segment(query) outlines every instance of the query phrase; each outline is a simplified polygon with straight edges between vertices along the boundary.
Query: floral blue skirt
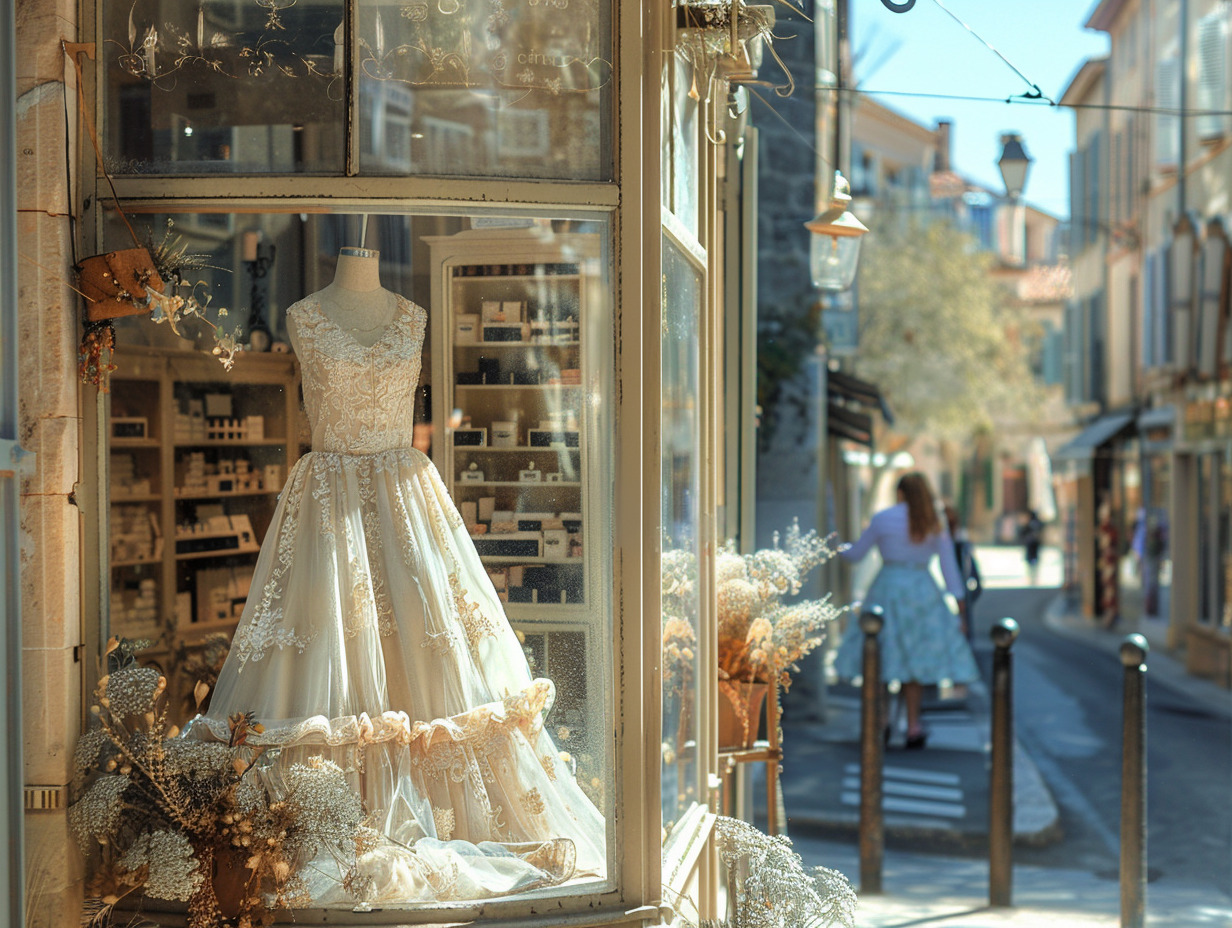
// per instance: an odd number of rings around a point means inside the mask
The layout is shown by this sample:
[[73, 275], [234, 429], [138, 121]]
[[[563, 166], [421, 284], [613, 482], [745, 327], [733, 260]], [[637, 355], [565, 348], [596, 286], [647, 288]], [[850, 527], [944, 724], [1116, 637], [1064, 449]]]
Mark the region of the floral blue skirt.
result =
[[[884, 611], [884, 625], [881, 635], [881, 674], [884, 682], [969, 683], [980, 678], [970, 646], [962, 633], [960, 619], [949, 609], [935, 580], [926, 567], [887, 562], [879, 571], [865, 598], [865, 605], [879, 605]], [[840, 679], [851, 680], [862, 675], [863, 634], [854, 614], [849, 621], [835, 658], [835, 668]]]

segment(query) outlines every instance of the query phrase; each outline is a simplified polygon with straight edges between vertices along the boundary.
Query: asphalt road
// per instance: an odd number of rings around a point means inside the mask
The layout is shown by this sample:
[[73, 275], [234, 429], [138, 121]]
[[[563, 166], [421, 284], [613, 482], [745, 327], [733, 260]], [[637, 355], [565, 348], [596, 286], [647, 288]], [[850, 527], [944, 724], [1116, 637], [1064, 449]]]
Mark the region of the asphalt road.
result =
[[[1121, 694], [1123, 669], [1117, 657], [1052, 631], [1042, 620], [1043, 611], [1056, 593], [1055, 589], [987, 589], [976, 610], [976, 634], [987, 640], [988, 626], [1000, 615], [1014, 616], [1022, 630], [1014, 649], [1015, 733], [1037, 764], [1059, 807], [1064, 838], [1048, 847], [1015, 849], [1015, 863], [1083, 869], [1115, 881], [1119, 865]], [[1148, 880], [1165, 876], [1227, 892], [1232, 885], [1232, 722], [1149, 674], [1148, 669]]]

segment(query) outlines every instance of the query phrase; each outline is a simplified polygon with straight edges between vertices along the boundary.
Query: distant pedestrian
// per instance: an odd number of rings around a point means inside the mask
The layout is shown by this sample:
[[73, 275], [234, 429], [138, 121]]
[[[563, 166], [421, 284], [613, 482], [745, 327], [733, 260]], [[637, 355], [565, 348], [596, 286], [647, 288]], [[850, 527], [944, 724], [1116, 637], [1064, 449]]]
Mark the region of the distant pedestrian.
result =
[[1034, 510], [1028, 510], [1019, 531], [1019, 537], [1024, 546], [1024, 555], [1027, 567], [1030, 585], [1036, 585], [1038, 578], [1038, 565], [1044, 525]]
[[978, 566], [966, 529], [962, 526], [957, 510], [951, 505], [947, 503], [944, 508], [947, 523], [955, 554], [956, 561], [963, 586], [963, 596], [960, 600], [965, 606], [962, 616], [962, 627], [969, 643], [972, 641], [974, 618], [974, 606], [982, 592], [982, 583]]
[[[960, 620], [949, 608], [928, 568], [934, 555], [939, 557], [946, 588], [956, 598], [961, 617], [966, 611], [963, 584], [950, 535], [938, 517], [927, 478], [922, 473], [908, 473], [898, 481], [896, 505], [876, 513], [858, 540], [840, 553], [849, 562], [861, 561], [875, 544], [884, 562], [864, 600], [883, 608], [885, 624], [880, 635], [882, 677], [887, 684], [901, 683], [908, 721], [906, 747], [923, 748], [928, 738], [921, 721], [922, 685], [968, 684], [980, 677], [970, 647], [961, 630]], [[843, 679], [855, 679], [861, 675], [863, 635], [857, 622], [850, 622], [836, 655], [835, 668]]]

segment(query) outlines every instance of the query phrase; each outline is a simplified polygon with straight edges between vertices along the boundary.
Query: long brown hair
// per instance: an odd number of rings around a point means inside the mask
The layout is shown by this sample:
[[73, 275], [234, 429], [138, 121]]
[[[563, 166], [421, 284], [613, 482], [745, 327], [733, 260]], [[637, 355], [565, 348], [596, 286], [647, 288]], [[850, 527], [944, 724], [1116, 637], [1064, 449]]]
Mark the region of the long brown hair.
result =
[[902, 476], [897, 485], [897, 492], [908, 507], [909, 536], [912, 542], [921, 543], [932, 535], [940, 533], [941, 527], [934, 504], [931, 489], [925, 475], [919, 472], [911, 472]]

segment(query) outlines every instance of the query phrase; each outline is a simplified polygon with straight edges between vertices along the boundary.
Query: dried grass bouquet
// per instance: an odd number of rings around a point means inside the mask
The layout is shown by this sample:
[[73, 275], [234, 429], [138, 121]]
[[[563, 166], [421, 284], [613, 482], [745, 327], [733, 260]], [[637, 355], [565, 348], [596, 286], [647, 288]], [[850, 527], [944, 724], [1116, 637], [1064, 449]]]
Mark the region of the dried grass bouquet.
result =
[[[362, 903], [371, 889], [355, 871], [355, 860], [377, 842], [377, 832], [366, 825], [361, 801], [336, 765], [318, 756], [283, 770], [262, 761], [263, 749], [247, 744], [248, 734], [263, 730], [250, 713], [231, 716], [229, 744], [201, 742], [182, 737], [168, 721], [164, 676], [134, 659], [135, 644], [112, 638], [107, 647], [108, 673], [99, 680], [91, 712], [99, 722], [79, 738], [74, 756], [81, 796], [70, 809], [70, 825], [84, 853], [100, 855], [87, 891], [93, 898], [86, 920], [105, 925], [116, 902], [137, 891], [151, 898], [187, 902], [190, 928], [221, 928], [228, 913], [237, 915], [240, 928], [273, 921], [269, 908], [307, 903], [302, 869], [326, 849], [337, 859], [347, 889]], [[196, 699], [199, 705], [209, 687], [199, 684]]]
[[[831, 603], [829, 594], [819, 599], [785, 603], [785, 599], [799, 594], [809, 572], [836, 554], [831, 538], [822, 539], [813, 531], [803, 535], [795, 521], [782, 539], [775, 533], [773, 547], [742, 556], [729, 541], [715, 558], [718, 605], [718, 687], [748, 734], [751, 719], [737, 684], [767, 684], [775, 680], [782, 689], [788, 689], [799, 661], [822, 642], [826, 625], [846, 610]], [[697, 561], [692, 551], [677, 549], [663, 552], [661, 581], [663, 665], [665, 692], [673, 688], [685, 690], [692, 686], [696, 638], [693, 626], [697, 612]]]
[[798, 670], [798, 662], [822, 642], [826, 625], [846, 610], [831, 604], [829, 593], [819, 599], [788, 603], [783, 598], [798, 595], [809, 572], [835, 555], [830, 538], [820, 538], [814, 530], [802, 535], [797, 522], [793, 522], [781, 544], [778, 532], [774, 533], [774, 547], [743, 555], [738, 554], [729, 542], [719, 553], [716, 560], [716, 579], [718, 598], [718, 660], [720, 681], [768, 683], [775, 679], [783, 690], [791, 687], [790, 672]]

